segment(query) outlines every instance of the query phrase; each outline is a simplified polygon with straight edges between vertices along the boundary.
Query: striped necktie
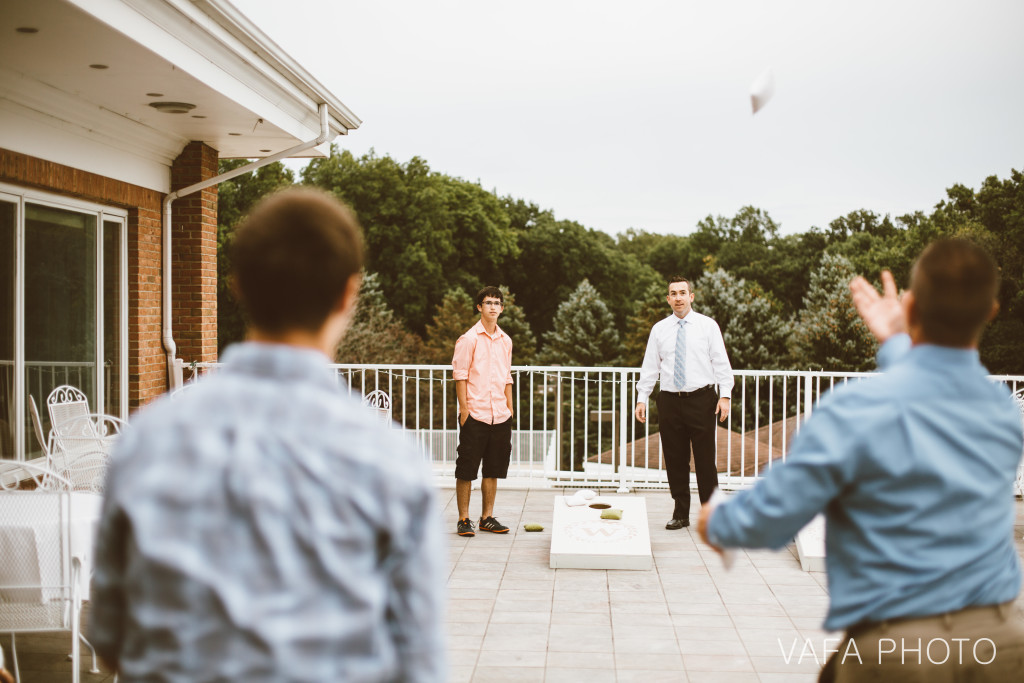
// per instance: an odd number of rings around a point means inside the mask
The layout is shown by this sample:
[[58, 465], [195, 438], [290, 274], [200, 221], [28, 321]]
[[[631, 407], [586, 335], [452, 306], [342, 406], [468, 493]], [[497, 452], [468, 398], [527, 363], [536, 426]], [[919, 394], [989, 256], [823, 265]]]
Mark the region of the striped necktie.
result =
[[675, 358], [673, 376], [673, 380], [676, 391], [683, 391], [686, 384], [686, 326], [684, 321], [680, 320], [678, 326], [675, 353]]

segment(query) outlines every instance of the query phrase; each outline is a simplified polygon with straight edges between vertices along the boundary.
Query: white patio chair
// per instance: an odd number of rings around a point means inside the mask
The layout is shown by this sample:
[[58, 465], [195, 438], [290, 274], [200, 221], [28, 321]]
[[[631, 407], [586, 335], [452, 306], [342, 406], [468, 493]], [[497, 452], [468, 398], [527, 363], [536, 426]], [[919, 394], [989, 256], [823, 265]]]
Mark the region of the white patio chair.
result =
[[29, 409], [36, 439], [41, 447], [48, 467], [53, 470], [54, 465], [52, 459], [52, 431], [51, 437], [47, 437], [44, 433], [41, 419], [34, 398], [30, 393], [29, 398]]
[[54, 477], [54, 472], [48, 465], [42, 465], [35, 462], [29, 462], [2, 460], [0, 464], [0, 493], [11, 491], [21, 490], [23, 484], [31, 480], [35, 490], [61, 490], [63, 484], [60, 477]]
[[87, 397], [84, 393], [75, 387], [68, 385], [62, 385], [54, 389], [49, 395], [46, 402], [52, 429], [75, 418], [89, 415], [90, 411]]
[[[98, 497], [85, 498], [71, 492], [71, 483], [52, 472], [48, 477], [62, 490], [0, 491], [0, 633], [11, 634], [11, 659], [16, 680], [20, 682], [16, 645], [16, 633], [70, 630], [72, 635], [72, 682], [80, 681], [80, 624], [83, 585], [83, 559], [91, 554], [92, 534], [99, 510]], [[93, 670], [98, 673], [94, 653]], [[33, 467], [28, 463], [20, 463], [24, 467]]]
[[391, 400], [389, 395], [382, 390], [378, 389], [367, 394], [363, 397], [362, 405], [377, 412], [379, 418], [385, 426], [391, 427]]
[[103, 493], [106, 468], [114, 443], [128, 424], [114, 416], [102, 414], [88, 414], [77, 417], [55, 426], [51, 433], [51, 458], [54, 470], [71, 482], [73, 490]]

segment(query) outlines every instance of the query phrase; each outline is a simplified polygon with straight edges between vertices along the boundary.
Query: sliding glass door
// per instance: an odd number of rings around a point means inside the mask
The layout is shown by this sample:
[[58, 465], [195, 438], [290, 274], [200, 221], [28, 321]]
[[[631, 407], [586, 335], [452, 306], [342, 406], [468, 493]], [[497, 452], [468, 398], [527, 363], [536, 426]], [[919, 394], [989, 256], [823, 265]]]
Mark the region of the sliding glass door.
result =
[[14, 194], [0, 186], [0, 307], [0, 373], [0, 420], [4, 421], [0, 443], [3, 458], [36, 458], [42, 450], [28, 407], [33, 401], [38, 410], [43, 439], [51, 427], [45, 400], [56, 386], [72, 385], [86, 394], [91, 411], [125, 416], [125, 254], [126, 222], [124, 213], [59, 197], [25, 192]]

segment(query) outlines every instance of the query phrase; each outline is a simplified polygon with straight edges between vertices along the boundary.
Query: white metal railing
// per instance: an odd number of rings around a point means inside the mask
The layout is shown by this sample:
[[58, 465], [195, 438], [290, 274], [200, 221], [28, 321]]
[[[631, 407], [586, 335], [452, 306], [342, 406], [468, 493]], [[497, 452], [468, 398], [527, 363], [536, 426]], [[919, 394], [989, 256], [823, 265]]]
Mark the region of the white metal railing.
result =
[[[652, 401], [650, 421], [643, 425], [632, 419], [639, 368], [600, 368], [515, 366], [513, 445], [510, 475], [555, 485], [630, 488], [665, 488], [667, 481], [657, 428], [657, 410]], [[732, 489], [752, 484], [762, 469], [783, 458], [791, 430], [796, 429], [824, 390], [861, 375], [850, 373], [737, 371], [732, 413], [716, 432], [721, 486]], [[438, 475], [453, 475], [457, 443], [457, 402], [448, 366], [412, 365], [336, 365], [339, 383], [353, 394], [382, 389], [392, 397], [393, 419], [412, 432]]]
[[[657, 425], [657, 410], [653, 400], [649, 407], [650, 419], [643, 425], [633, 419], [638, 368], [539, 366], [513, 366], [514, 416], [512, 454], [509, 476], [538, 485], [631, 488], [668, 488]], [[821, 395], [837, 385], [866, 377], [873, 373], [736, 370], [731, 414], [716, 432], [720, 485], [727, 489], [748, 487], [767, 469], [784, 460], [792, 434], [798, 431]], [[458, 435], [457, 402], [450, 366], [426, 365], [366, 365], [340, 364], [334, 366], [340, 386], [355, 396], [381, 389], [390, 396], [393, 421], [410, 432], [438, 476], [453, 476]], [[1013, 392], [1024, 388], [1024, 376], [992, 376], [993, 380], [1005, 383]], [[199, 363], [197, 373], [216, 367], [217, 363]]]

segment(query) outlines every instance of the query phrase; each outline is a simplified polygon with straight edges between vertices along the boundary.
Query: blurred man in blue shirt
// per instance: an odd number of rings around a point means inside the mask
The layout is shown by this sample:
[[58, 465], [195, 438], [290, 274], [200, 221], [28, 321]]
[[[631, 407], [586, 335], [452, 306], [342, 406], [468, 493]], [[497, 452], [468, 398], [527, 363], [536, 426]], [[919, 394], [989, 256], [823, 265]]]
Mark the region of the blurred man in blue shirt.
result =
[[93, 626], [89, 636], [105, 659], [119, 669], [122, 681], [247, 681], [406, 681], [440, 683], [446, 680], [443, 612], [446, 553], [429, 473], [417, 448], [397, 431], [382, 430], [376, 417], [340, 391], [329, 364], [353, 313], [362, 262], [362, 236], [353, 215], [329, 195], [309, 190], [289, 190], [261, 202], [238, 231], [233, 246], [233, 283], [251, 322], [249, 340], [225, 351], [221, 368], [176, 401], [161, 400], [141, 411], [120, 440], [108, 476], [92, 592]]
[[846, 631], [846, 637], [822, 671], [821, 680], [852, 681], [999, 681], [1018, 680], [1024, 670], [1024, 624], [1010, 608], [1021, 587], [1021, 567], [1013, 543], [1014, 503], [1012, 485], [1024, 445], [1021, 416], [1005, 387], [988, 380], [976, 347], [986, 322], [997, 312], [998, 272], [991, 255], [967, 240], [940, 240], [923, 251], [912, 271], [910, 289], [899, 301], [892, 274], [883, 271], [883, 297], [861, 277], [851, 282], [854, 305], [881, 345], [877, 359], [883, 375], [842, 386], [821, 401], [795, 441], [784, 465], [773, 469], [754, 488], [739, 493], [726, 503], [703, 509], [697, 530], [715, 548], [784, 546], [817, 512], [825, 513], [830, 606], [824, 628]]

